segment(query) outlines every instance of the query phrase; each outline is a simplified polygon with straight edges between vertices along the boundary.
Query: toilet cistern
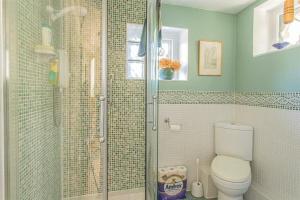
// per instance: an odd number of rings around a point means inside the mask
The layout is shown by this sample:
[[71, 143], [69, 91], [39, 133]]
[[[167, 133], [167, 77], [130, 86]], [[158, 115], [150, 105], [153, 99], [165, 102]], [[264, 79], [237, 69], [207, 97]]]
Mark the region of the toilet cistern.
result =
[[251, 174], [250, 161], [252, 161], [253, 139], [253, 127], [245, 125], [234, 123], [227, 123], [222, 122], [215, 124], [215, 152], [217, 155], [213, 160], [211, 167], [212, 178], [218, 190], [218, 200], [243, 200], [243, 194], [246, 193], [251, 183]]

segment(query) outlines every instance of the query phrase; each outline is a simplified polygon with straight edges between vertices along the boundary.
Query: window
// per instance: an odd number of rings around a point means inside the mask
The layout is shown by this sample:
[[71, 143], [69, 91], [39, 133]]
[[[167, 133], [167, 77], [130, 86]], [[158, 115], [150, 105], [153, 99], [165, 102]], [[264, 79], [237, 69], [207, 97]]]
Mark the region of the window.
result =
[[143, 57], [139, 57], [138, 55], [139, 47], [141, 40], [141, 38], [143, 27], [142, 25], [134, 24], [128, 24], [127, 27], [127, 55], [126, 78], [130, 80], [139, 79], [144, 79], [145, 58]]
[[268, 0], [254, 9], [253, 40], [253, 55], [255, 56], [288, 48], [296, 45], [300, 45], [300, 4], [298, 3], [295, 4], [295, 21], [289, 24], [284, 24], [283, 19], [284, 1], [280, 0]]
[[300, 9], [299, 7], [295, 9], [295, 21], [289, 24], [284, 24], [283, 16], [282, 12], [279, 16], [278, 19], [278, 40], [280, 41], [284, 41], [290, 43], [290, 45], [300, 44]]
[[162, 46], [159, 51], [160, 57], [161, 58], [166, 58], [173, 59], [173, 50], [174, 46], [173, 42], [175, 42], [171, 39], [163, 39], [162, 42]]
[[[165, 58], [175, 60], [180, 62], [181, 66], [180, 70], [174, 73], [174, 78], [171, 80], [187, 80], [188, 68], [188, 30], [186, 29], [170, 27], [163, 27], [162, 32], [162, 46], [159, 51], [159, 59]], [[138, 56], [139, 45], [140, 45], [143, 26], [138, 24], [127, 24], [127, 39], [126, 74], [126, 78], [129, 80], [137, 80], [144, 79], [145, 67], [145, 58]]]
[[171, 27], [163, 27], [162, 32], [162, 44], [159, 53], [160, 53], [159, 58], [160, 59], [166, 58], [167, 59], [178, 61], [181, 65], [180, 69], [174, 73], [174, 78], [171, 80], [187, 80], [188, 78], [188, 31], [187, 29]]

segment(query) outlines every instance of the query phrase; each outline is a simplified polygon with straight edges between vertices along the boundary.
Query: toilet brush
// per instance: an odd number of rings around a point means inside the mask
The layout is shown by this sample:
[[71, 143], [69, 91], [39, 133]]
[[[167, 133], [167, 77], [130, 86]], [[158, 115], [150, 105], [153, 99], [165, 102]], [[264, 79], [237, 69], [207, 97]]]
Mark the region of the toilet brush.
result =
[[192, 187], [192, 194], [194, 197], [198, 197], [198, 198], [203, 196], [203, 189], [202, 184], [199, 180], [199, 165], [200, 161], [198, 157], [196, 160], [197, 168], [197, 181], [195, 182], [193, 182]]

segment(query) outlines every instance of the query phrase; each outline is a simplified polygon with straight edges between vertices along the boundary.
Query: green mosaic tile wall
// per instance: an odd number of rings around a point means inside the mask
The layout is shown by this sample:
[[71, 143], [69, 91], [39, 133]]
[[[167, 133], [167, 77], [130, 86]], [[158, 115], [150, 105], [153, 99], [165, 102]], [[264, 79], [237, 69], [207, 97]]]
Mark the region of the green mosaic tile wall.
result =
[[[11, 53], [10, 64], [9, 97], [9, 115], [10, 165], [10, 182], [11, 186], [10, 199], [25, 200], [59, 200], [61, 191], [60, 166], [60, 138], [58, 128], [54, 125], [53, 118], [53, 111], [54, 107], [53, 96], [53, 88], [48, 82], [49, 65], [37, 63], [34, 51], [35, 45], [41, 44], [41, 25], [47, 19], [45, 15], [45, 10], [48, 0], [13, 0], [7, 4], [9, 11], [9, 26], [10, 32], [9, 36]], [[57, 42], [56, 37], [54, 35], [55, 43]]]
[[108, 117], [109, 121], [108, 134], [108, 155], [109, 161], [108, 165], [109, 171], [109, 190], [112, 191], [144, 187], [145, 179], [145, 82], [137, 80], [126, 80], [125, 70], [126, 68], [126, 27], [127, 23], [134, 23], [143, 24], [146, 14], [146, 0], [108, 0], [108, 76], [112, 81], [112, 85], [109, 89], [112, 97], [109, 107], [109, 113]]

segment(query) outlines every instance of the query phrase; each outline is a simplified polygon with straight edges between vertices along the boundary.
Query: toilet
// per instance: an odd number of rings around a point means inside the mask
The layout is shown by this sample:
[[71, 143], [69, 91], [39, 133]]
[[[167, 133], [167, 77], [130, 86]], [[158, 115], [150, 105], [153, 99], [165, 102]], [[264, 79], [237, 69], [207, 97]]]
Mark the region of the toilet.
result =
[[243, 200], [243, 194], [247, 192], [249, 187], [251, 183], [251, 174], [250, 161], [252, 161], [253, 139], [253, 128], [250, 126], [239, 124], [229, 123], [215, 123], [215, 152], [217, 156], [213, 160], [211, 166], [211, 175], [214, 183], [218, 190], [218, 200]]

